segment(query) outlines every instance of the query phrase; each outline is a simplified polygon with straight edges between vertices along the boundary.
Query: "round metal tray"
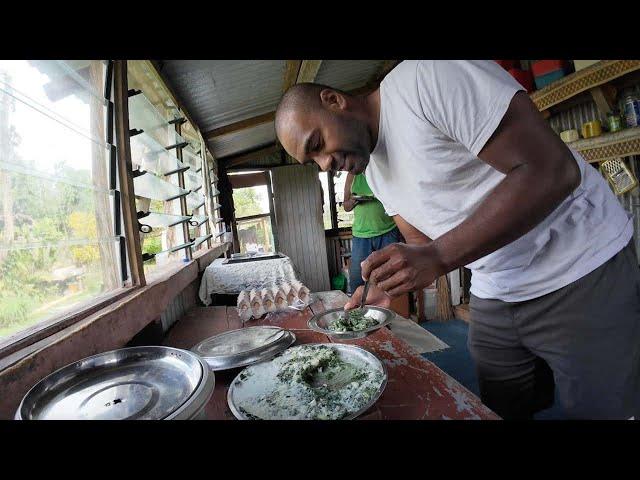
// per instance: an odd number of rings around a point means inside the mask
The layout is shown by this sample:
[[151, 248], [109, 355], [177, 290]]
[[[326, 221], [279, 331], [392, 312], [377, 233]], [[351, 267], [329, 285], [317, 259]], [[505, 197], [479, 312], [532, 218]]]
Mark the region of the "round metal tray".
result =
[[361, 331], [335, 332], [329, 329], [329, 324], [333, 321], [337, 320], [346, 311], [342, 308], [331, 309], [315, 315], [307, 321], [310, 329], [332, 337], [343, 339], [341, 340], [363, 338], [370, 333], [383, 327], [389, 324], [395, 316], [394, 312], [384, 308], [372, 306], [363, 307], [366, 317], [370, 317], [378, 321], [378, 324], [372, 326]]
[[[353, 345], [339, 344], [313, 343], [315, 344], [306, 344], [295, 347], [293, 349], [302, 347], [319, 345], [326, 346], [336, 349], [341, 359], [347, 361], [351, 358], [356, 358], [367, 363], [383, 373], [383, 380], [378, 390], [372, 397], [370, 401], [359, 410], [348, 415], [343, 419], [348, 420], [354, 419], [366, 412], [369, 408], [375, 404], [382, 394], [386, 386], [388, 379], [387, 371], [382, 361], [374, 354], [362, 348]], [[238, 374], [231, 383], [227, 396], [227, 401], [230, 409], [235, 417], [240, 420], [251, 420], [248, 416], [242, 412], [238, 405], [238, 391], [242, 388], [243, 382], [240, 378], [244, 372], [259, 370], [263, 370], [267, 365], [275, 360], [275, 358], [265, 362], [248, 367]], [[260, 371], [255, 374], [260, 376]], [[267, 385], [271, 382], [265, 382]]]
[[237, 329], [220, 334], [206, 339], [194, 346], [191, 350], [203, 358], [211, 370], [218, 371], [242, 367], [269, 359], [291, 346], [296, 340], [296, 336], [291, 331], [271, 326], [256, 326]]
[[215, 384], [215, 376], [198, 356], [188, 351], [164, 346], [146, 346], [119, 349], [92, 356], [67, 365], [46, 377], [32, 387], [23, 399], [15, 415], [15, 419], [60, 419], [77, 420], [190, 419], [198, 416], [212, 395]]

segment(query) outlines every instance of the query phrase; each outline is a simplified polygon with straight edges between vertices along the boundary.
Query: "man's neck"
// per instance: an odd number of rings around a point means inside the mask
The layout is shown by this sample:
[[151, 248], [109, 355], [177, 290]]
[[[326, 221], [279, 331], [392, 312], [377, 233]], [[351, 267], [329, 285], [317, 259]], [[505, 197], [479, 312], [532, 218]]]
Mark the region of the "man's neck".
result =
[[374, 91], [363, 98], [363, 102], [367, 116], [367, 122], [371, 136], [371, 152], [375, 147], [378, 140], [380, 121], [380, 90], [379, 88]]

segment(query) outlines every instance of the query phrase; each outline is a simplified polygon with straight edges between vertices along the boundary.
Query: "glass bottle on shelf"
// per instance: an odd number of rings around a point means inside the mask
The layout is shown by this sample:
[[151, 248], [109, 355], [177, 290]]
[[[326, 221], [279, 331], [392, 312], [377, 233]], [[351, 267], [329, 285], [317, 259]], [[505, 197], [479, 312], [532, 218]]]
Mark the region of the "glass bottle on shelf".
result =
[[637, 86], [636, 88], [625, 90], [622, 103], [623, 103], [623, 114], [626, 122], [626, 126], [630, 128], [640, 126], [640, 95]]

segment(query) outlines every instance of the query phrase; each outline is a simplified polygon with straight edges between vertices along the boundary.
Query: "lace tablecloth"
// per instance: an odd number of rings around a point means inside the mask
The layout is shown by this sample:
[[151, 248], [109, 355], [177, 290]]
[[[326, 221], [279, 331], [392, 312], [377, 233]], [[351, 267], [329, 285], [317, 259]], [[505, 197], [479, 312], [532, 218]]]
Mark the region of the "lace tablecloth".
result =
[[206, 305], [211, 305], [211, 294], [238, 294], [241, 290], [258, 289], [270, 284], [278, 284], [285, 281], [290, 282], [297, 279], [295, 268], [288, 256], [283, 258], [227, 264], [222, 263], [224, 259], [217, 259], [205, 269], [199, 291], [199, 298]]

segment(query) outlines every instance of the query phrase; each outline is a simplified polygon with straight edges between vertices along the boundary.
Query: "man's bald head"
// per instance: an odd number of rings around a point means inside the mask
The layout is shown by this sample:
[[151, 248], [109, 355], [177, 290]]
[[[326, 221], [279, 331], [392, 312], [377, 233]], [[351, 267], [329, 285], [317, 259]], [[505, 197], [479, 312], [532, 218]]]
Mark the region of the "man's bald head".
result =
[[359, 173], [364, 170], [373, 144], [362, 100], [338, 89], [315, 83], [301, 83], [293, 86], [286, 91], [278, 105], [275, 117], [275, 127], [277, 136], [284, 149], [301, 164], [315, 162], [324, 170], [347, 170]]
[[324, 90], [331, 90], [345, 96], [350, 96], [345, 92], [325, 85], [314, 83], [299, 83], [291, 87], [285, 92], [276, 109], [275, 122], [276, 131], [278, 132], [282, 126], [283, 120], [287, 114], [296, 113], [305, 115], [322, 108], [321, 93]]

